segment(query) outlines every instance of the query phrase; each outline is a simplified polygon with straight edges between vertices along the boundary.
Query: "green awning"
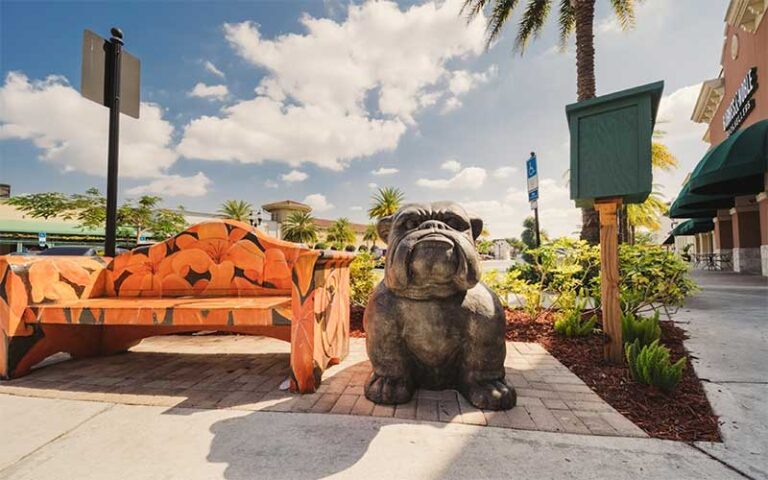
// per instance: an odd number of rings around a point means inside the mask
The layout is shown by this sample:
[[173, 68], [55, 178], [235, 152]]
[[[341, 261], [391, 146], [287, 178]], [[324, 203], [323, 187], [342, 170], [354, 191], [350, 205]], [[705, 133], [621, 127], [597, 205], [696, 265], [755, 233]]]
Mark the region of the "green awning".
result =
[[689, 188], [690, 182], [681, 189], [678, 196], [670, 207], [669, 214], [670, 218], [687, 218], [710, 217], [715, 217], [717, 209], [724, 209], [731, 208], [734, 203], [733, 196], [727, 195], [699, 195], [691, 193]]
[[663, 245], [670, 245], [674, 244], [674, 235], [670, 234], [664, 241], [662, 244]]
[[736, 132], [711, 150], [711, 154], [705, 156], [697, 167], [698, 172], [691, 176], [689, 183], [691, 194], [726, 194], [732, 196], [756, 194], [765, 190], [764, 176], [768, 169], [768, 118]]
[[687, 236], [707, 232], [714, 230], [714, 223], [711, 218], [697, 218], [687, 220], [674, 228], [672, 232], [672, 236]]

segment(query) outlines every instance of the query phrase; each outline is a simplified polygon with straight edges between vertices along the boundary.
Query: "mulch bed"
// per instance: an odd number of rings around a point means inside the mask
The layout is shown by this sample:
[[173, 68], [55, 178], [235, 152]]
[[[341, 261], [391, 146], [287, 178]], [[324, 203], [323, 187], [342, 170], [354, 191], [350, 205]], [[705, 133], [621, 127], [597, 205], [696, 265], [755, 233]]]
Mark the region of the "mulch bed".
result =
[[[596, 335], [579, 338], [568, 338], [554, 333], [552, 314], [544, 313], [536, 319], [532, 319], [522, 311], [507, 310], [507, 325], [506, 338], [511, 341], [539, 343], [594, 390], [599, 396], [652, 437], [680, 441], [720, 441], [718, 418], [712, 411], [701, 384], [691, 365], [692, 358], [682, 343], [687, 337], [686, 333], [669, 321], [661, 321], [662, 343], [670, 349], [673, 362], [684, 356], [688, 358], [682, 381], [670, 396], [653, 387], [637, 383], [632, 380], [627, 367], [607, 365], [603, 360], [603, 337]], [[351, 307], [351, 337], [365, 337], [362, 320], [364, 309], [360, 307]]]

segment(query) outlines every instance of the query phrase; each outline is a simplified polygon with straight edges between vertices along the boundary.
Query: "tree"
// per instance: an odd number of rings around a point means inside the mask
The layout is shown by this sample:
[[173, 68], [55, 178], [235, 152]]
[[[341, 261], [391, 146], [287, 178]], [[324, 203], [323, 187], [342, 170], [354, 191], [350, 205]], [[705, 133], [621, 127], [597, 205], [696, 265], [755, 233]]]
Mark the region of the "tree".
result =
[[[46, 192], [13, 197], [6, 202], [35, 218], [42, 218], [46, 219], [58, 216], [68, 220], [76, 220], [81, 228], [104, 228], [106, 219], [106, 199], [97, 188], [89, 188], [85, 193], [68, 195], [57, 192]], [[162, 197], [145, 195], [136, 201], [128, 200], [119, 207], [117, 214], [117, 230], [119, 235], [123, 237], [134, 235], [137, 242], [146, 233], [151, 233], [153, 237], [163, 239], [180, 231], [188, 225], [183, 215], [183, 206], [176, 211], [157, 207], [162, 201]]]
[[363, 237], [363, 242], [370, 243], [372, 247], [378, 238], [378, 231], [375, 224], [369, 224], [366, 228]]
[[345, 244], [352, 244], [355, 242], [356, 238], [349, 219], [345, 217], [341, 217], [334, 222], [328, 230], [326, 237], [327, 240], [331, 242], [342, 246]]
[[[576, 43], [577, 94], [579, 102], [596, 96], [594, 57], [594, 37], [593, 33], [594, 13], [596, 0], [560, 0], [558, 16], [561, 50], [565, 48], [570, 37], [575, 31]], [[461, 12], [466, 13], [470, 21], [493, 3], [487, 28], [486, 46], [488, 47], [499, 37], [504, 26], [518, 4], [518, 0], [465, 0]], [[514, 49], [522, 54], [530, 40], [539, 35], [552, 9], [553, 0], [528, 0], [520, 19]], [[584, 208], [582, 212], [582, 225], [581, 238], [595, 245], [599, 240], [599, 225], [597, 213], [593, 208]], [[611, 6], [622, 28], [626, 30], [634, 27], [634, 0], [611, 0]]]
[[[534, 216], [529, 216], [524, 219], [523, 225], [524, 229], [523, 230], [520, 237], [521, 242], [525, 245], [526, 249], [536, 248], [536, 235], [535, 230], [536, 224]], [[540, 235], [542, 242], [548, 238], [547, 233], [543, 230], [540, 229]]]
[[379, 188], [377, 192], [372, 196], [373, 203], [371, 207], [368, 211], [369, 217], [373, 219], [379, 219], [396, 213], [400, 207], [404, 199], [404, 193], [396, 187], [386, 187], [384, 188]]
[[130, 229], [134, 232], [137, 244], [145, 233], [151, 232], [152, 236], [159, 239], [164, 239], [182, 230], [187, 224], [182, 213], [166, 209], [157, 208], [158, 204], [162, 201], [162, 197], [145, 195], [135, 202], [130, 200], [126, 202], [118, 208], [117, 219], [118, 231], [123, 230], [123, 235], [128, 237]]
[[[654, 231], [658, 230], [661, 226], [659, 219], [669, 208], [658, 191], [654, 191], [643, 203], [626, 205], [622, 206], [622, 213], [619, 231], [619, 236], [622, 242], [635, 243], [635, 231], [638, 226]], [[678, 167], [678, 160], [665, 145], [659, 142], [653, 142], [651, 162], [653, 169], [668, 172]], [[664, 131], [656, 130], [653, 134], [656, 139], [664, 136]], [[653, 186], [658, 190], [658, 185]]]
[[251, 204], [242, 200], [227, 200], [222, 203], [218, 211], [221, 214], [226, 218], [244, 222], [248, 221], [253, 209]]
[[283, 239], [294, 242], [308, 244], [318, 241], [317, 230], [314, 221], [314, 217], [308, 212], [303, 212], [297, 211], [290, 214], [283, 223], [281, 227]]

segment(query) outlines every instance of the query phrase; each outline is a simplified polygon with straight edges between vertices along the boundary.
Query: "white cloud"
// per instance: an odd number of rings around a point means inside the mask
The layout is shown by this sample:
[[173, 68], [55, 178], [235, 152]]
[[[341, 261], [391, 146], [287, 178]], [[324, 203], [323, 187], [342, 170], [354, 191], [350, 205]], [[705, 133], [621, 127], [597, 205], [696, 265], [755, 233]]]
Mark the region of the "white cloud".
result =
[[422, 178], [417, 181], [417, 185], [428, 188], [439, 189], [465, 189], [472, 190], [480, 188], [483, 184], [486, 178], [487, 174], [485, 169], [477, 167], [469, 167], [460, 171], [450, 179], [428, 179]]
[[368, 182], [368, 187], [372, 189], [378, 188], [378, 184], [374, 183], [375, 182], [370, 182], [369, 184]]
[[459, 97], [465, 94], [481, 85], [486, 83], [496, 76], [498, 69], [497, 65], [493, 65], [484, 72], [472, 72], [465, 70], [458, 70], [451, 72], [450, 78], [448, 82], [448, 90], [451, 94], [446, 100], [441, 111], [444, 114], [457, 109], [463, 104]]
[[221, 115], [200, 117], [187, 124], [178, 150], [183, 156], [200, 159], [259, 163], [265, 160], [279, 161], [295, 166], [305, 162], [336, 170], [342, 169], [353, 159], [395, 149], [409, 125], [415, 125], [415, 115], [424, 108], [435, 104], [440, 95], [450, 94], [447, 80], [454, 75], [448, 64], [483, 53], [485, 21], [482, 15], [468, 24], [458, 13], [462, 0], [448, 0], [444, 2], [429, 2], [402, 10], [393, 2], [368, 2], [348, 7], [346, 19], [341, 22], [304, 16], [300, 20], [307, 32], [303, 34], [288, 34], [269, 39], [263, 37], [258, 25], [248, 22], [224, 25], [226, 38], [241, 57], [268, 72], [256, 89], [257, 97], [223, 109]]
[[450, 159], [452, 160], [448, 160], [441, 164], [440, 168], [451, 172], [457, 172], [462, 169], [461, 168], [461, 163], [456, 160]]
[[280, 187], [279, 183], [271, 179], [267, 179], [264, 183], [265, 187], [269, 188], [273, 188], [276, 189]]
[[308, 205], [316, 212], [322, 212], [327, 211], [335, 207], [333, 204], [329, 203], [324, 195], [318, 193], [316, 194], [310, 194], [304, 198], [303, 203]]
[[[523, 189], [509, 188], [502, 199], [484, 200], [473, 200], [462, 203], [466, 209], [482, 218], [493, 237], [506, 237], [519, 236], [522, 230], [522, 221], [533, 213], [527, 200], [527, 194]], [[580, 227], [581, 213], [570, 199], [570, 193], [567, 187], [550, 178], [543, 178], [540, 182], [540, 190], [539, 211], [542, 228], [552, 237], [569, 236], [577, 236]]]
[[199, 81], [189, 93], [189, 96], [194, 97], [218, 100], [222, 100], [226, 99], [229, 93], [228, 89], [226, 85], [207, 85]]
[[399, 172], [399, 169], [395, 168], [382, 167], [378, 169], [371, 172], [373, 175], [380, 176], [395, 174], [395, 173]]
[[283, 181], [291, 183], [292, 182], [302, 182], [308, 178], [308, 174], [298, 170], [293, 169], [287, 174], [283, 174], [281, 177]]
[[210, 61], [206, 61], [205, 60], [204, 65], [205, 70], [214, 75], [218, 77], [223, 79], [225, 78], [225, 74]]
[[518, 172], [518, 168], [509, 166], [505, 166], [507, 167], [502, 167], [498, 168], [493, 171], [493, 177], [499, 179], [506, 179], [510, 177], [514, 174]]
[[204, 196], [208, 191], [208, 187], [211, 182], [209, 178], [200, 171], [196, 175], [188, 177], [177, 175], [168, 175], [152, 181], [146, 185], [134, 187], [126, 190], [127, 195], [134, 195], [157, 194], [166, 197], [184, 196], [193, 197]]
[[[50, 76], [41, 81], [30, 80], [21, 72], [10, 72], [0, 88], [0, 140], [9, 139], [29, 140], [41, 151], [40, 159], [45, 162], [66, 172], [75, 171], [106, 177], [106, 158], [108, 135], [108, 110], [102, 106], [86, 99], [61, 76]], [[163, 118], [163, 109], [156, 104], [142, 103], [140, 120], [123, 115], [121, 119], [120, 138], [120, 176], [138, 178], [162, 177], [178, 157], [171, 144], [174, 127]]]

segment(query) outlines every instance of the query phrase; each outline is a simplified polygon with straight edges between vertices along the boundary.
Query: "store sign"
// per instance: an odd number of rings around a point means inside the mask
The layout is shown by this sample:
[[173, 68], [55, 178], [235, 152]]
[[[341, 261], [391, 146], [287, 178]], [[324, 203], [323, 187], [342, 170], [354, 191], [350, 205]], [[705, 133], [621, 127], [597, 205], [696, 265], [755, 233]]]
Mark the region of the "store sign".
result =
[[755, 106], [755, 100], [752, 96], [758, 87], [757, 78], [757, 67], [752, 67], [747, 74], [739, 86], [735, 94], [723, 115], [723, 128], [729, 135], [738, 129]]

